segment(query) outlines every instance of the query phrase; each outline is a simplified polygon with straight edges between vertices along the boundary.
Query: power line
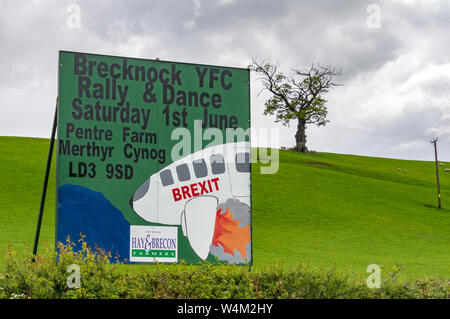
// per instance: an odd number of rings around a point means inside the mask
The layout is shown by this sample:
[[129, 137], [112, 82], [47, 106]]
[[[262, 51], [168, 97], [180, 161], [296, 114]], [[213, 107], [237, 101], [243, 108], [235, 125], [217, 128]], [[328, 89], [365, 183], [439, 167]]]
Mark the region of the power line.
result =
[[0, 80], [0, 87], [5, 88], [9, 88], [23, 90], [43, 89], [54, 89], [52, 88], [47, 86], [39, 85], [41, 84], [22, 83], [18, 82], [4, 81]]
[[[371, 137], [377, 137], [394, 139], [403, 140], [407, 139], [408, 140], [412, 140], [428, 142], [430, 141], [430, 137], [428, 136], [420, 135], [404, 134], [400, 134], [402, 135], [397, 134], [375, 133], [375, 132], [359, 128], [355, 128], [338, 126], [333, 126], [333, 128], [334, 128], [341, 132], [345, 134], [355, 134], [356, 131], [358, 135], [363, 135]], [[440, 141], [440, 143], [446, 144], [450, 145], [450, 141]], [[345, 132], [345, 131], [349, 131], [350, 132]]]

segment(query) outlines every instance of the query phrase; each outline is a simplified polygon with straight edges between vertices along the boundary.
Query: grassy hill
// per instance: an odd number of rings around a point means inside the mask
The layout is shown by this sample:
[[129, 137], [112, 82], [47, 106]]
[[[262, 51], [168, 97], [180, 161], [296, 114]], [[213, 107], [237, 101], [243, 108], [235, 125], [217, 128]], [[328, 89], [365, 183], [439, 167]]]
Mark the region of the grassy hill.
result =
[[[287, 151], [280, 151], [280, 168], [276, 175], [260, 175], [259, 170], [261, 164], [256, 164], [252, 167], [253, 231], [254, 262], [256, 266], [270, 264], [280, 261], [285, 265], [295, 264], [302, 260], [314, 266], [334, 267], [364, 274], [368, 265], [374, 263], [389, 269], [395, 266], [403, 268], [399, 275], [406, 278], [433, 276], [450, 278], [450, 173], [443, 172], [450, 164], [440, 167], [443, 209], [437, 210], [434, 162], [398, 160], [324, 153], [310, 154], [299, 154]], [[4, 256], [9, 242], [17, 249], [23, 249], [23, 242], [32, 247], [33, 243], [49, 141], [45, 139], [0, 137], [0, 256]], [[55, 174], [53, 162], [40, 240], [54, 243]], [[0, 269], [5, 265], [0, 257]]]

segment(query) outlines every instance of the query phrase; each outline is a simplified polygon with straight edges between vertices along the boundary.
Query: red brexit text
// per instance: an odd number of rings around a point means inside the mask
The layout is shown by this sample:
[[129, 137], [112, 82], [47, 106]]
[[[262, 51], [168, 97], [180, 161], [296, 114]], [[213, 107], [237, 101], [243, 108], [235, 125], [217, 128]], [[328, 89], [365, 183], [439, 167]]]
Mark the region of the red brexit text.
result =
[[178, 201], [182, 199], [185, 199], [202, 195], [207, 194], [211, 192], [219, 190], [218, 182], [220, 178], [215, 178], [201, 182], [199, 182], [177, 188], [173, 188], [172, 190], [174, 201]]

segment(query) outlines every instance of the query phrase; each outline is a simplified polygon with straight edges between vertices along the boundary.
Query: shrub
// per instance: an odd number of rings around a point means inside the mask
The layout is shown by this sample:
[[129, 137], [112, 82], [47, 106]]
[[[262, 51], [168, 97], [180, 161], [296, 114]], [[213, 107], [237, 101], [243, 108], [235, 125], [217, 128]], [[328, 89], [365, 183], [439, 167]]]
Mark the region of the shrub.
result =
[[[98, 248], [90, 249], [82, 239], [81, 251], [74, 251], [74, 243], [58, 244], [56, 251], [47, 244], [43, 253], [33, 257], [31, 253], [19, 254], [9, 247], [6, 257], [6, 272], [0, 275], [0, 298], [100, 298], [104, 299], [125, 298], [188, 298], [253, 299], [266, 298], [270, 299], [287, 298], [421, 298], [449, 298], [450, 280], [433, 278], [411, 281], [401, 281], [396, 279], [397, 269], [393, 270], [389, 280], [384, 280], [380, 289], [368, 289], [365, 278], [333, 269], [314, 269], [302, 263], [288, 271], [278, 264], [263, 268], [255, 268], [250, 271], [244, 266], [219, 266], [206, 263], [197, 266], [157, 264], [146, 267], [135, 266], [134, 272], [124, 270], [118, 261], [110, 263], [110, 254]], [[67, 284], [68, 273], [66, 268], [72, 264], [79, 265], [81, 273], [81, 287], [70, 289]]]

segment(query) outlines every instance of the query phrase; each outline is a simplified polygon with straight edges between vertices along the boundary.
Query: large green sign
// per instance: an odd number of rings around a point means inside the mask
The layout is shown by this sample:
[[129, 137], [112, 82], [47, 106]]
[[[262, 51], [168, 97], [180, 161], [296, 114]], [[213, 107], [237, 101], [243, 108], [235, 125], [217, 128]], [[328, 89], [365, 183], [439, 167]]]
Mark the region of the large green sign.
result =
[[203, 261], [245, 264], [252, 264], [251, 223], [250, 154], [249, 139], [250, 115], [249, 70], [245, 69], [110, 56], [61, 51], [59, 57], [59, 83], [56, 241], [64, 242], [68, 239], [77, 244], [81, 234], [90, 246], [97, 246], [110, 252], [124, 262], [180, 262], [195, 263]]

